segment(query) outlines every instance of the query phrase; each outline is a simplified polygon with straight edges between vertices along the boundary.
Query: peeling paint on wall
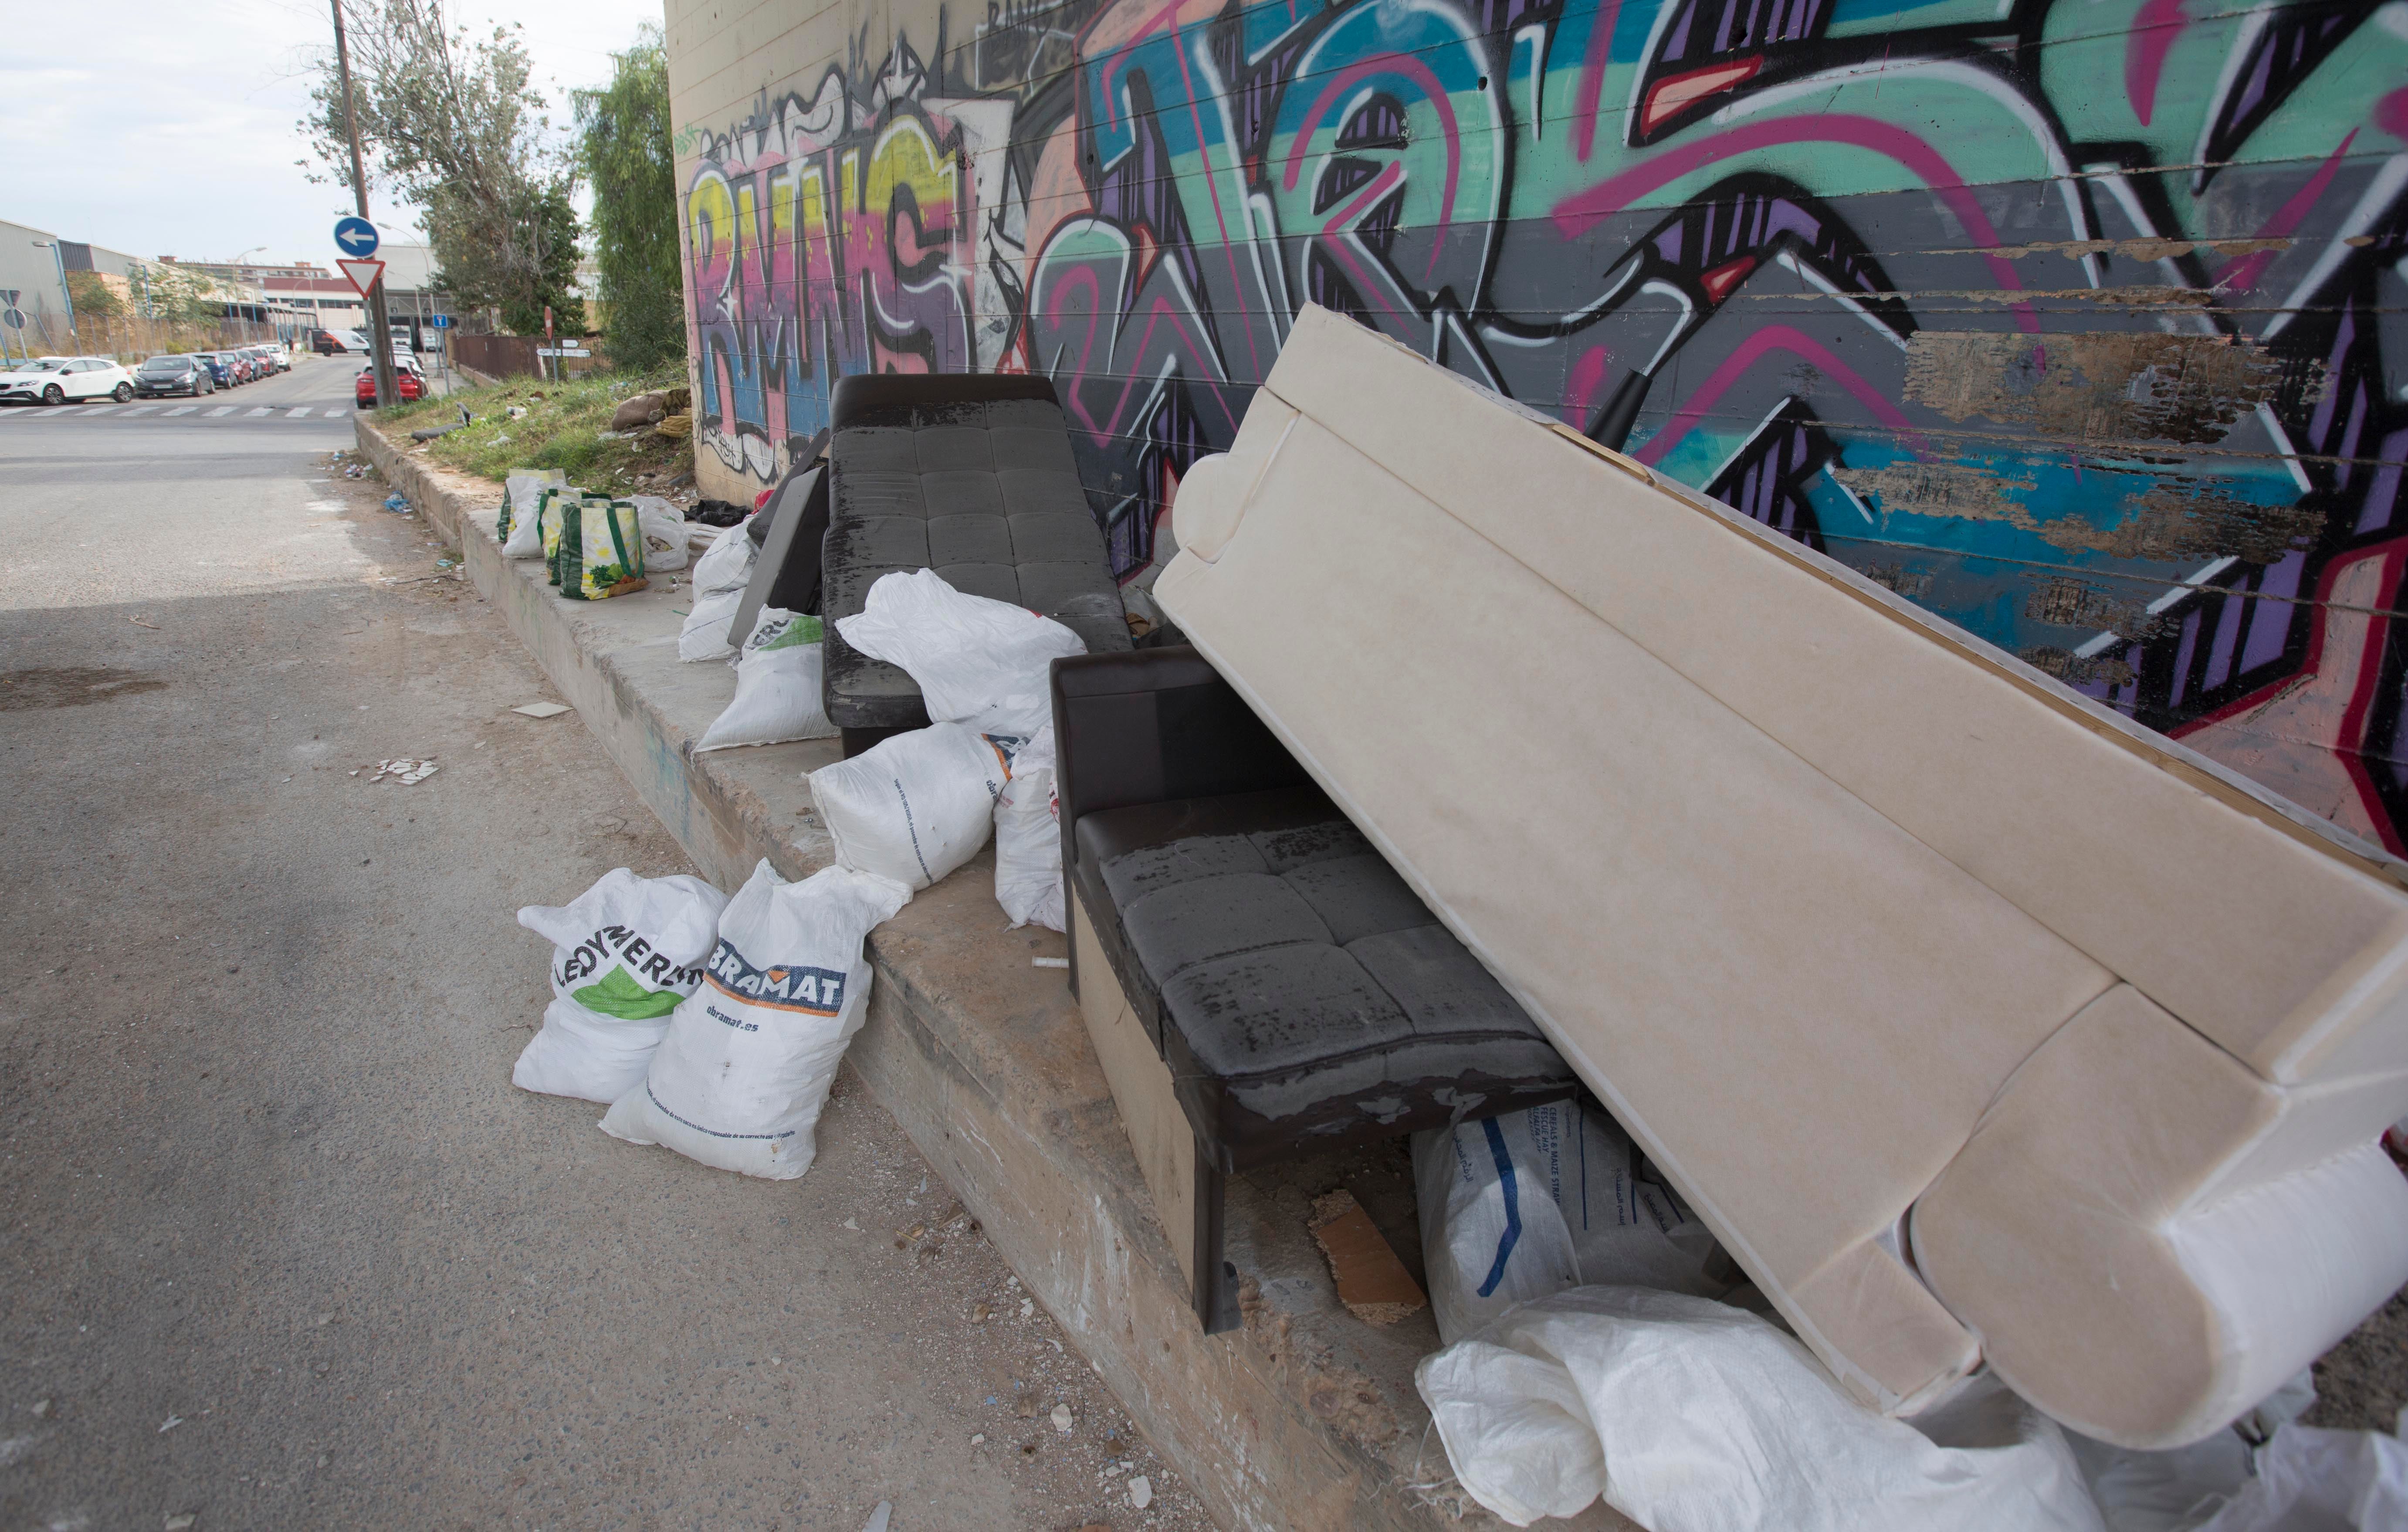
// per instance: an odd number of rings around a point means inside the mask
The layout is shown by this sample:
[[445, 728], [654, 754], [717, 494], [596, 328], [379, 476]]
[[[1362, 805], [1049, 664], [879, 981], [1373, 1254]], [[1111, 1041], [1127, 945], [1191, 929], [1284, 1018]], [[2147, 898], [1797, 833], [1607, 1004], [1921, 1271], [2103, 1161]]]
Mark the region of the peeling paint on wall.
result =
[[1956, 422], [1983, 417], [1993, 422], [2026, 426], [2077, 450], [2111, 449], [2126, 441], [2222, 442], [2241, 417], [2286, 395], [2307, 406], [2316, 394], [2285, 359], [2229, 336], [2134, 332], [2053, 335], [2037, 338], [2016, 335], [1920, 332], [1910, 338], [1906, 397]]

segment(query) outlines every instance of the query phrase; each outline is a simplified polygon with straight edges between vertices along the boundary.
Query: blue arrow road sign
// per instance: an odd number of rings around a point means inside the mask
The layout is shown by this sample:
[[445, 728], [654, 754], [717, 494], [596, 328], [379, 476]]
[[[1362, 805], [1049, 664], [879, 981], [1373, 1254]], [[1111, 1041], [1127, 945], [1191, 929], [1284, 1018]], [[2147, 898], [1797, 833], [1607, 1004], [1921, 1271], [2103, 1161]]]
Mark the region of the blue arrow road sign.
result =
[[379, 233], [373, 224], [366, 219], [352, 216], [340, 219], [335, 226], [334, 238], [338, 247], [352, 258], [363, 259], [372, 255], [380, 242]]
[[452, 316], [438, 314], [428, 317], [426, 323], [433, 328], [441, 329], [452, 327], [454, 321]]

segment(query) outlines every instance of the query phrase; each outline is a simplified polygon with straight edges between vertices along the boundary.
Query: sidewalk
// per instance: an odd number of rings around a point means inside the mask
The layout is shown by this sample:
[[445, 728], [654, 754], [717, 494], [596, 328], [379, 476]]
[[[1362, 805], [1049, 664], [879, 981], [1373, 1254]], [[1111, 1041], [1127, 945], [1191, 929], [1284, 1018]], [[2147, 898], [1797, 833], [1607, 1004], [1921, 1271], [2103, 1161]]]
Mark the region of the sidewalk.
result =
[[[1383, 1330], [1358, 1322], [1340, 1306], [1305, 1223], [1312, 1196], [1344, 1184], [1418, 1273], [1419, 1241], [1404, 1142], [1232, 1183], [1226, 1254], [1243, 1275], [1245, 1326], [1226, 1336], [1202, 1336], [1061, 970], [1031, 961], [1065, 955], [1063, 938], [1037, 928], [1011, 932], [993, 897], [993, 850], [915, 900], [870, 938], [877, 977], [867, 1023], [848, 1057], [853, 1070], [946, 1179], [1010, 1265], [1224, 1526], [1428, 1528], [1495, 1524], [1456, 1488], [1411, 1379], [1413, 1363], [1439, 1344], [1427, 1310]], [[602, 603], [565, 603], [546, 586], [537, 561], [502, 561], [492, 534], [500, 489], [402, 452], [364, 416], [356, 422], [363, 451], [464, 554], [466, 569], [705, 875], [733, 889], [764, 856], [786, 878], [805, 876], [831, 859], [800, 776], [838, 758], [834, 740], [689, 755], [691, 746], [734, 694], [729, 666], [680, 664], [674, 643], [689, 594], [680, 576], [657, 577], [651, 591]], [[1600, 1506], [1567, 1527], [1627, 1525]]]

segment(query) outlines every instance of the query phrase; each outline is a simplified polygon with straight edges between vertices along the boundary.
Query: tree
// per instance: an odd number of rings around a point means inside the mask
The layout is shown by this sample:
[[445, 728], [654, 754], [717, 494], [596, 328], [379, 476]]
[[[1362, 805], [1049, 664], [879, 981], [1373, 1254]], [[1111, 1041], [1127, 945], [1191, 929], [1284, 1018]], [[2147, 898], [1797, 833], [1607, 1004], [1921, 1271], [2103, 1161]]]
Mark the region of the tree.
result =
[[114, 292], [96, 271], [71, 271], [66, 274], [66, 283], [79, 317], [108, 319], [122, 316], [126, 311]]
[[[439, 269], [438, 283], [464, 306], [498, 308], [512, 329], [540, 332], [542, 308], [554, 308], [562, 329], [582, 332], [582, 305], [573, 296], [578, 229], [570, 201], [574, 164], [554, 139], [518, 27], [497, 27], [482, 40], [448, 22], [442, 0], [356, 0], [346, 7], [356, 110], [372, 181], [380, 179], [419, 208]], [[331, 50], [318, 64], [311, 115], [301, 123], [322, 169], [312, 179], [351, 187], [344, 95]]]
[[580, 133], [579, 165], [594, 192], [592, 221], [600, 300], [607, 308], [606, 331], [609, 352], [616, 366], [644, 372], [684, 355], [685, 340], [668, 84], [664, 40], [658, 26], [646, 22], [632, 49], [613, 54], [614, 77], [605, 89], [576, 91], [572, 98]]

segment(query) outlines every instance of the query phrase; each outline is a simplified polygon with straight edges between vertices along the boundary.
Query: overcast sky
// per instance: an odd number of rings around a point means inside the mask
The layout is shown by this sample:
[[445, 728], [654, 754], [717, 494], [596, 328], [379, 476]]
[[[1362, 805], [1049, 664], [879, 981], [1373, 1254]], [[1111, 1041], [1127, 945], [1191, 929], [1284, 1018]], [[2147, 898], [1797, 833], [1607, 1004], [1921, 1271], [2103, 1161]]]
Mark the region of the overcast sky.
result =
[[[0, 7], [0, 219], [146, 257], [228, 260], [260, 246], [252, 260], [333, 262], [332, 222], [352, 208], [342, 188], [310, 183], [295, 162], [308, 152], [295, 125], [306, 110], [309, 61], [333, 39], [326, 0], [136, 0], [131, 4]], [[454, 19], [480, 27], [504, 19], [523, 23], [538, 79], [558, 98], [554, 122], [566, 122], [566, 89], [606, 80], [612, 50], [626, 48], [642, 21], [661, 21], [661, 0], [452, 0]], [[419, 239], [408, 211], [380, 198], [371, 210], [389, 238]]]

